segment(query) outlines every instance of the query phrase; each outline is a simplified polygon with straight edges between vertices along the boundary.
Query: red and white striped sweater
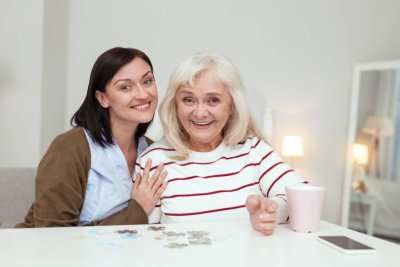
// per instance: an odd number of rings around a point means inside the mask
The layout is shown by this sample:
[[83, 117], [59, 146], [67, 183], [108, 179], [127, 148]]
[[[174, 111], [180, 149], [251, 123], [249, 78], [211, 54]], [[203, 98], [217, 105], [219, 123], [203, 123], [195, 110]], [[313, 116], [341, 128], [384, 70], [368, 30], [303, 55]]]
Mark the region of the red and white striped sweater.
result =
[[291, 169], [268, 144], [256, 137], [250, 137], [245, 142], [233, 146], [227, 145], [223, 142], [214, 150], [210, 152], [191, 152], [190, 157], [182, 161], [173, 160], [169, 157], [178, 155], [176, 151], [163, 139], [153, 144], [144, 151], [136, 164], [142, 174], [147, 159], [151, 157], [153, 164], [151, 175], [158, 165], [163, 162], [168, 173], [168, 185], [154, 210], [149, 217], [149, 223], [172, 223], [248, 219], [249, 217], [245, 204], [247, 196], [251, 194], [261, 194], [278, 202], [278, 222], [282, 223], [287, 221], [288, 216], [286, 203], [285, 186], [305, 182], [302, 178]]

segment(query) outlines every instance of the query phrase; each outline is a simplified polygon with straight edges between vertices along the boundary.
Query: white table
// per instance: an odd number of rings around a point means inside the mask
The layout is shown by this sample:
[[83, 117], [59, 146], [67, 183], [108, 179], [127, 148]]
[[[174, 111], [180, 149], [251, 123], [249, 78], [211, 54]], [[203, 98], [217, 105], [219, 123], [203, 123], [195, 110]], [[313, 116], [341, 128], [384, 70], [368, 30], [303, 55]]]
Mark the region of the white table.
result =
[[376, 210], [376, 200], [374, 196], [369, 194], [363, 193], [357, 190], [352, 190], [351, 193], [351, 202], [363, 205], [366, 205], [368, 209], [368, 213], [367, 214], [363, 214], [363, 222], [367, 221], [366, 222], [366, 233], [369, 235], [373, 235], [374, 229], [375, 218]]
[[[398, 266], [398, 257], [400, 253], [400, 246], [392, 243], [329, 223], [321, 222], [319, 233], [297, 233], [290, 230], [288, 224], [278, 225], [275, 233], [271, 236], [263, 236], [252, 229], [248, 221], [239, 221], [235, 222], [188, 224], [177, 224], [165, 225], [167, 231], [185, 232], [195, 230], [204, 230], [210, 232], [209, 236], [218, 240], [213, 240], [211, 245], [192, 245], [182, 248], [169, 248], [164, 246], [172, 241], [154, 239], [161, 233], [147, 230], [148, 225], [117, 226], [99, 227], [85, 227], [26, 229], [0, 229], [0, 266], [5, 267], [22, 266], [59, 267], [66, 266], [70, 267], [79, 266], [143, 266], [147, 267], [156, 266], [221, 266], [314, 266], [357, 267]], [[376, 255], [346, 255], [336, 251], [316, 240], [317, 235], [346, 235], [376, 249]], [[139, 238], [125, 238], [115, 230], [134, 229], [138, 230]], [[187, 235], [179, 238], [173, 242], [187, 243], [188, 239]]]

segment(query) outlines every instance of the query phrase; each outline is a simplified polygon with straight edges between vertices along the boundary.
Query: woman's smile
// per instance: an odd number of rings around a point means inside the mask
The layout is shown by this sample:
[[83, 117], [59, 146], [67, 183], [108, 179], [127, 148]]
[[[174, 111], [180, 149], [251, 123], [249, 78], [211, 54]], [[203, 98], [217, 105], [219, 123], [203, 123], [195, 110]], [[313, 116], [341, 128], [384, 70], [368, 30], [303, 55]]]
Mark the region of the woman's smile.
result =
[[201, 129], [205, 128], [209, 128], [207, 127], [210, 126], [213, 121], [205, 122], [198, 122], [192, 121], [193, 124], [197, 127]]
[[148, 102], [146, 103], [137, 105], [130, 107], [137, 110], [144, 110], [142, 111], [147, 110], [150, 108], [150, 103], [152, 102]]
[[177, 109], [179, 120], [189, 138], [188, 142], [191, 149], [197, 151], [210, 151], [216, 148], [221, 142], [223, 138], [223, 130], [228, 120], [231, 113], [231, 107], [232, 99], [226, 85], [216, 78], [212, 71], [206, 70], [196, 76], [193, 87], [185, 86], [179, 89], [176, 96]]

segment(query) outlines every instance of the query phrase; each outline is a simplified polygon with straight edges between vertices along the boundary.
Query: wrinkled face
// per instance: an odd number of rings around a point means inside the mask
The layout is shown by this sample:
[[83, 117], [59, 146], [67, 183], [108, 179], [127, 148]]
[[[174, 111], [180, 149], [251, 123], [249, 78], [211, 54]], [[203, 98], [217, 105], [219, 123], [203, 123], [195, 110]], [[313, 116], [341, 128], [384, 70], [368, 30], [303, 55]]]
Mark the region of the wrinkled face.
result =
[[231, 110], [232, 99], [227, 87], [209, 70], [205, 70], [197, 75], [193, 87], [182, 86], [178, 91], [176, 95], [177, 110], [179, 119], [184, 129], [189, 137], [189, 148], [195, 151], [205, 152], [214, 150], [222, 141], [223, 138], [222, 133], [223, 129], [229, 118]]
[[152, 119], [156, 109], [158, 101], [157, 89], [151, 69], [150, 65], [142, 59], [137, 57], [122, 67], [113, 77], [106, 87], [105, 92], [96, 91], [96, 97], [103, 108], [108, 108], [110, 116], [110, 122], [112, 127], [127, 126], [131, 125], [136, 126], [140, 123], [147, 123]]

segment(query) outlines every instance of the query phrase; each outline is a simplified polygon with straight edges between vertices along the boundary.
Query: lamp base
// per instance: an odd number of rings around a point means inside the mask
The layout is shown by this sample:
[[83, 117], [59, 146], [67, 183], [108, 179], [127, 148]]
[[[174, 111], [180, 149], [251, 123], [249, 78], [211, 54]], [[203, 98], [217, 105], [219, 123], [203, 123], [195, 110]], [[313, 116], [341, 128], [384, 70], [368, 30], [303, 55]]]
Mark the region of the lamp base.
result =
[[364, 181], [354, 181], [352, 185], [352, 189], [359, 191], [363, 193], [366, 193], [367, 190], [366, 189]]
[[353, 177], [352, 188], [361, 192], [366, 193], [366, 189], [364, 181], [366, 177], [365, 170], [364, 166], [358, 165], [359, 164], [354, 164], [353, 167]]

